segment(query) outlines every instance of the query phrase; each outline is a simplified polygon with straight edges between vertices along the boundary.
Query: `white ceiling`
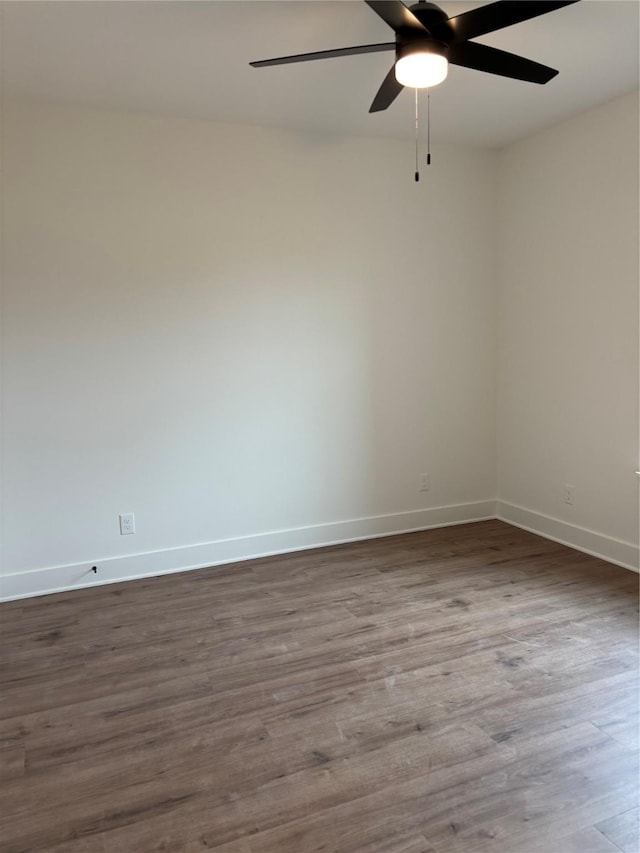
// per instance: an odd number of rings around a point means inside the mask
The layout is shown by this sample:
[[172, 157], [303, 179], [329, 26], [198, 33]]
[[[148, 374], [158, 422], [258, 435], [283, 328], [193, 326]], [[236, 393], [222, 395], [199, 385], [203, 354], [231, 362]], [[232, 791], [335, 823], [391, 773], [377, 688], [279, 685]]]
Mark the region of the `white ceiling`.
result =
[[[5, 95], [63, 100], [106, 108], [158, 112], [186, 117], [269, 125], [314, 132], [410, 138], [413, 131], [413, 97], [405, 91], [385, 113], [368, 114], [368, 106], [394, 59], [389, 52], [260, 69], [249, 68], [250, 60], [359, 44], [393, 40], [392, 30], [360, 0], [224, 0], [216, 2], [129, 0], [22, 2], [2, 2], [3, 90]], [[497, 147], [638, 87], [639, 7], [637, 0], [585, 0], [477, 40], [560, 69], [560, 75], [543, 87], [452, 66], [448, 79], [432, 92], [432, 135], [435, 140]], [[483, 3], [442, 0], [441, 5], [451, 17]]]

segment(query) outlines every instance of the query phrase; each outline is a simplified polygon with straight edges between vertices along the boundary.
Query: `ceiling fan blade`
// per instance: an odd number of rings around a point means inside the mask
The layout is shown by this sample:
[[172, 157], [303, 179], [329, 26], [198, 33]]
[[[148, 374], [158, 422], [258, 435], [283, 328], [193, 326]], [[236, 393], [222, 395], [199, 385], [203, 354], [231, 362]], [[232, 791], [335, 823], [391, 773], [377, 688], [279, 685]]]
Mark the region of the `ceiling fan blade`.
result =
[[365, 0], [368, 6], [375, 12], [391, 27], [396, 31], [400, 29], [409, 29], [420, 30], [424, 32], [429, 32], [426, 28], [412, 12], [399, 0]]
[[433, 28], [433, 34], [438, 38], [440, 29], [443, 35], [453, 32], [453, 43], [459, 43], [533, 18], [540, 15], [545, 14], [574, 3], [579, 0], [499, 0], [451, 18]]
[[357, 46], [331, 50], [320, 51], [259, 61], [255, 61], [248, 63], [253, 67], [261, 67], [294, 63], [329, 58], [394, 50], [396, 46], [395, 42], [383, 43]]
[[558, 74], [557, 70], [516, 55], [484, 45], [472, 42], [450, 46], [448, 55], [449, 63], [505, 77], [541, 84], [546, 83]]
[[398, 82], [395, 76], [395, 63], [385, 78], [374, 99], [369, 110], [370, 113], [386, 110], [405, 87]]

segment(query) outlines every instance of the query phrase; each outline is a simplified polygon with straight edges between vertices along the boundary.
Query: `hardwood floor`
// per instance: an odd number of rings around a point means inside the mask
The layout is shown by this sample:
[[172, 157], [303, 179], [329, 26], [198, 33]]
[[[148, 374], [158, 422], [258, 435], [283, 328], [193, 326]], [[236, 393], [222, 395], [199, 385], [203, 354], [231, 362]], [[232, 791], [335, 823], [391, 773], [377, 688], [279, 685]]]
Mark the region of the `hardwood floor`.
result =
[[489, 853], [638, 853], [638, 579], [635, 574], [494, 521], [303, 552], [210, 569], [8, 603], [0, 608], [2, 645], [0, 849], [5, 853], [196, 853]]

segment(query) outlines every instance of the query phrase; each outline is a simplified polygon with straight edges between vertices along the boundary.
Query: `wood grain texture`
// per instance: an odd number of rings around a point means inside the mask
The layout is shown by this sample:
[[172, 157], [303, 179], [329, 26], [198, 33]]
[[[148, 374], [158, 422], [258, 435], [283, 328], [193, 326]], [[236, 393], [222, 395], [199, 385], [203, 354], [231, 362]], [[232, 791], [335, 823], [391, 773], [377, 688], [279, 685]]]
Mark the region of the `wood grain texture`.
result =
[[638, 588], [636, 575], [494, 520], [333, 547], [180, 574], [8, 603], [1, 606], [0, 851], [7, 853], [311, 853], [598, 853], [637, 850]]

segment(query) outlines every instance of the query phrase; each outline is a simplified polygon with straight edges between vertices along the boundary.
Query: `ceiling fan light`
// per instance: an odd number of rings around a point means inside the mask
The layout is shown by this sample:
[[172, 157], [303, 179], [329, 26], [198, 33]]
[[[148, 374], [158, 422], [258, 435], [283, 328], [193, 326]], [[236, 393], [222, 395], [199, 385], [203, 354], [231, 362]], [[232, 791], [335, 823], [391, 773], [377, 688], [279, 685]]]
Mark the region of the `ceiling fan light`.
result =
[[413, 88], [426, 88], [434, 86], [444, 81], [448, 73], [448, 61], [446, 57], [438, 53], [422, 51], [408, 53], [396, 60], [395, 69], [396, 80], [403, 86]]

